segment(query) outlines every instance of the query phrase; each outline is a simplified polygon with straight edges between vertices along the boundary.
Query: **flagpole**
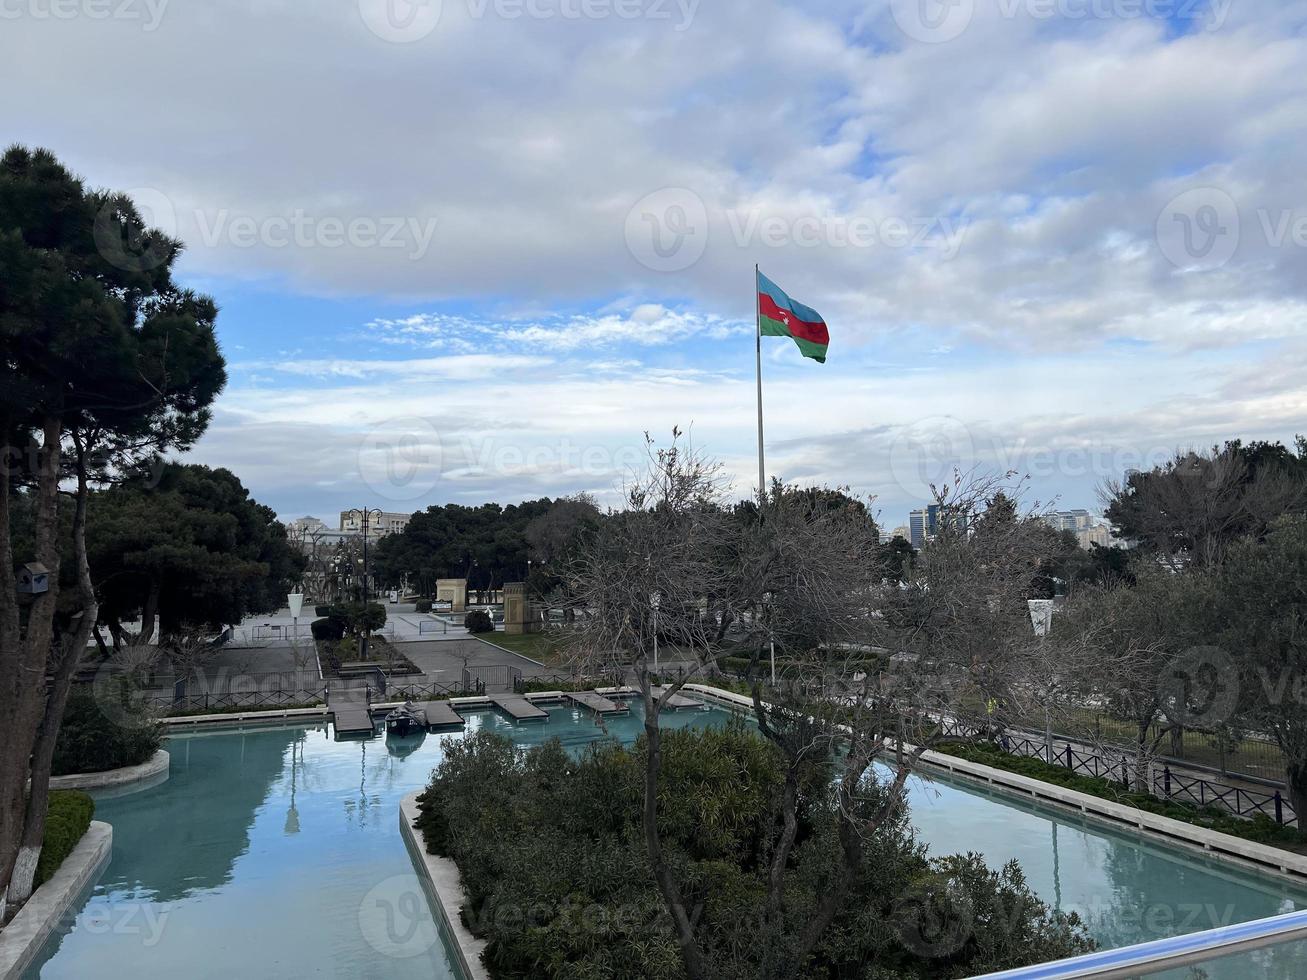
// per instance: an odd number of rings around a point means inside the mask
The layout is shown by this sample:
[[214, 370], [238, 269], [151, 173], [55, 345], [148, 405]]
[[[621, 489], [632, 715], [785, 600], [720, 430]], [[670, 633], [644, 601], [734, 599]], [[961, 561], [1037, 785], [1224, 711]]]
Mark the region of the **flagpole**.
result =
[[761, 335], [760, 294], [760, 267], [755, 264], [755, 317], [758, 430], [758, 455], [760, 512], [765, 505], [767, 492], [765, 472], [763, 405], [763, 398], [761, 364]]

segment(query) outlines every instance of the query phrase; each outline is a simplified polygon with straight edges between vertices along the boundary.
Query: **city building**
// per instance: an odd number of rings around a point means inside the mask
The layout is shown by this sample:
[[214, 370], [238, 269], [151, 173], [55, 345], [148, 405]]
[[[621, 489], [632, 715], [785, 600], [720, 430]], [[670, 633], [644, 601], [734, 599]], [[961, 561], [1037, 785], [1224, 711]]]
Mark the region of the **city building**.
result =
[[1077, 538], [1081, 548], [1088, 550], [1097, 545], [1104, 547], [1110, 547], [1115, 543], [1110, 526], [1103, 524], [1098, 524], [1093, 526], [1077, 531]]
[[914, 548], [920, 548], [936, 537], [939, 527], [939, 520], [940, 504], [931, 504], [925, 508], [912, 511], [909, 516], [909, 539]]
[[1052, 513], [1045, 516], [1044, 520], [1057, 530], [1063, 530], [1077, 533], [1094, 527], [1096, 523], [1095, 516], [1085, 509], [1077, 509]]
[[[367, 532], [370, 537], [380, 537], [403, 532], [411, 520], [412, 513], [388, 513], [379, 511], [369, 511], [368, 518]], [[361, 534], [364, 529], [361, 510], [341, 511], [339, 528], [341, 532]]]

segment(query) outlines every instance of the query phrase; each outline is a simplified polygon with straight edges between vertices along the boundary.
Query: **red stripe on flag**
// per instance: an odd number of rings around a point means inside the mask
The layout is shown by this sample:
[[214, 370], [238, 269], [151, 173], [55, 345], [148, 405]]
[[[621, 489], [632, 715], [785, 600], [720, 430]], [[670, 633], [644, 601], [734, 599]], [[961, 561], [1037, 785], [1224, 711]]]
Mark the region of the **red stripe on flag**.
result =
[[787, 324], [792, 336], [817, 344], [829, 345], [829, 333], [826, 324], [820, 321], [812, 323], [799, 319], [793, 311], [779, 307], [768, 293], [759, 293], [761, 315], [768, 318]]

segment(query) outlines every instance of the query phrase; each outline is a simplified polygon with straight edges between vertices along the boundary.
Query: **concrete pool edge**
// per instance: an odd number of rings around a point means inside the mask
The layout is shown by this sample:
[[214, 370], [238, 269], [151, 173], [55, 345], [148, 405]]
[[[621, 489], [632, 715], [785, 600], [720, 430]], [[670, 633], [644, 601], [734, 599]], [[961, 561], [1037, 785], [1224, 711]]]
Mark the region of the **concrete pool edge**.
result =
[[67, 914], [108, 865], [112, 851], [112, 829], [109, 824], [93, 820], [86, 833], [50, 879], [39, 887], [10, 923], [0, 933], [0, 980], [18, 980], [37, 958], [50, 936], [57, 930]]
[[151, 788], [167, 780], [170, 769], [170, 755], [166, 750], [160, 749], [143, 764], [95, 773], [82, 773], [51, 777], [49, 787], [51, 791], [75, 790], [84, 791], [105, 791], [104, 795], [121, 796]]
[[488, 944], [474, 936], [463, 923], [460, 912], [464, 897], [460, 872], [452, 860], [428, 853], [420, 836], [413, 825], [419, 814], [418, 803], [419, 791], [405, 796], [399, 804], [399, 821], [406, 846], [415, 867], [424, 880], [431, 894], [435, 895], [434, 910], [438, 912], [448, 934], [453, 940], [453, 951], [467, 980], [491, 980], [489, 972], [483, 964], [482, 953]]
[[[1299, 883], [1307, 879], [1307, 856], [1249, 841], [1171, 818], [1158, 815], [1038, 780], [933, 751], [926, 751], [922, 759], [929, 767], [1003, 791], [1010, 797], [1032, 800], [1094, 818], [1103, 825], [1119, 829], [1126, 827], [1185, 850], [1211, 856], [1238, 868], [1277, 874]], [[734, 693], [705, 685], [687, 684], [686, 690], [735, 709], [752, 710], [752, 700]]]

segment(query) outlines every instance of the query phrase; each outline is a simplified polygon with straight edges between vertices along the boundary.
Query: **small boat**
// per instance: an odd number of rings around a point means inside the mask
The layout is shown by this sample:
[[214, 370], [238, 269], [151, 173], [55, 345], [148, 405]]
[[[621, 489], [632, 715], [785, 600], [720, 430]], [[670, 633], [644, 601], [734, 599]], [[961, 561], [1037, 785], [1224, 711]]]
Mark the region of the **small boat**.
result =
[[404, 705], [391, 711], [385, 719], [385, 726], [387, 734], [396, 734], [400, 736], [406, 736], [412, 733], [423, 731], [427, 728], [425, 713], [411, 702], [406, 702]]

